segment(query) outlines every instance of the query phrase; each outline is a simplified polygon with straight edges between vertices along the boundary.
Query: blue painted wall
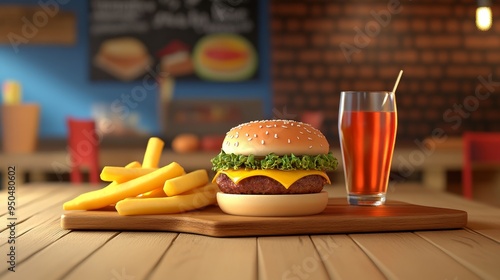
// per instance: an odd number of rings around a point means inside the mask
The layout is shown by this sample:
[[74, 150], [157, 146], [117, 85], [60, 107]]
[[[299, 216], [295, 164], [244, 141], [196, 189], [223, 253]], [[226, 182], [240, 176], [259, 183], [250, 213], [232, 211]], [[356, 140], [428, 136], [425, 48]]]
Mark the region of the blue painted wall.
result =
[[[94, 82], [90, 81], [88, 72], [89, 56], [87, 49], [88, 43], [88, 1], [74, 0], [61, 0], [61, 9], [75, 12], [78, 22], [77, 33], [77, 42], [74, 46], [38, 45], [25, 44], [19, 47], [17, 54], [11, 45], [0, 45], [0, 83], [8, 79], [19, 80], [23, 85], [23, 102], [34, 102], [40, 104], [42, 111], [39, 136], [43, 138], [57, 138], [66, 136], [65, 118], [69, 116], [82, 117], [91, 117], [92, 106], [97, 103], [110, 104], [131, 93], [133, 88], [143, 83], [139, 82], [128, 83], [112, 82]], [[260, 71], [258, 80], [244, 83], [212, 83], [197, 81], [177, 81], [173, 98], [226, 98], [230, 99], [247, 98], [257, 98], [264, 101], [264, 111], [269, 116], [271, 110], [270, 61], [268, 20], [269, 14], [267, 0], [259, 0]], [[140, 124], [141, 128], [151, 134], [159, 134], [161, 130], [157, 109], [158, 94], [156, 89], [151, 89], [144, 100], [138, 102], [135, 108], [127, 107], [132, 111], [137, 112], [140, 116]], [[38, 0], [29, 0], [15, 1], [0, 0], [0, 4], [11, 3], [37, 5]]]

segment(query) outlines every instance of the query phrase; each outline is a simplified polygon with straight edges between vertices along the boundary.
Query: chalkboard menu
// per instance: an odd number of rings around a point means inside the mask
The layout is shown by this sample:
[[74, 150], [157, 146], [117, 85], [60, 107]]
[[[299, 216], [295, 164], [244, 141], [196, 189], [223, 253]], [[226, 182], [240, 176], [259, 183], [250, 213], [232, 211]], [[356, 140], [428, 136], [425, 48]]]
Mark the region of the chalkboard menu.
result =
[[232, 82], [255, 79], [257, 75], [258, 63], [257, 0], [89, 0], [90, 76], [92, 80], [113, 80], [122, 81], [141, 80], [148, 76], [168, 76], [178, 79], [197, 79], [221, 82]]

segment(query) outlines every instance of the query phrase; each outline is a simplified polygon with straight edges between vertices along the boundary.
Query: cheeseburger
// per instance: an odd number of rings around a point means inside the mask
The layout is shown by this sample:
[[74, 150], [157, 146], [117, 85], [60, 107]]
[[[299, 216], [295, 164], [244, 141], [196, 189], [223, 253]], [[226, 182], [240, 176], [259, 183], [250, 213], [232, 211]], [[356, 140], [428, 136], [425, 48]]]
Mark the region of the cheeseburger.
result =
[[151, 63], [151, 59], [145, 45], [137, 39], [132, 37], [122, 37], [105, 40], [101, 45], [98, 53], [95, 57], [94, 64], [110, 74], [122, 80], [132, 80], [143, 74]]
[[[244, 123], [229, 130], [223, 142], [221, 152], [212, 160], [213, 170], [217, 172], [214, 179], [221, 191], [218, 195], [218, 202], [223, 211], [231, 214], [267, 216], [283, 216], [313, 214], [323, 211], [326, 206], [328, 198], [327, 193], [322, 191], [324, 186], [331, 182], [326, 172], [336, 170], [338, 162], [329, 150], [328, 141], [320, 131], [308, 124], [291, 120], [263, 120]], [[250, 209], [241, 209], [246, 207]]]

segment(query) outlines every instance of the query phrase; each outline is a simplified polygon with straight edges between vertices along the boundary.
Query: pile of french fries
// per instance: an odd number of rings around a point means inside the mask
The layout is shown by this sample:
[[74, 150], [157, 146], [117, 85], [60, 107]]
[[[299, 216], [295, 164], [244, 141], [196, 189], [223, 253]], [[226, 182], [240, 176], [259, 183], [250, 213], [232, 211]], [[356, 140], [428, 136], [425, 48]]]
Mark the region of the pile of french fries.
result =
[[172, 214], [185, 212], [205, 207], [216, 203], [216, 194], [219, 190], [216, 184], [209, 182], [207, 170], [201, 169], [188, 173], [178, 163], [174, 162], [162, 167], [158, 167], [164, 144], [162, 140], [156, 137], [151, 137], [148, 142], [142, 164], [136, 160], [123, 167], [105, 166], [100, 175], [102, 180], [110, 183], [103, 188], [85, 193], [63, 204], [63, 210], [97, 210], [114, 206], [120, 215]]

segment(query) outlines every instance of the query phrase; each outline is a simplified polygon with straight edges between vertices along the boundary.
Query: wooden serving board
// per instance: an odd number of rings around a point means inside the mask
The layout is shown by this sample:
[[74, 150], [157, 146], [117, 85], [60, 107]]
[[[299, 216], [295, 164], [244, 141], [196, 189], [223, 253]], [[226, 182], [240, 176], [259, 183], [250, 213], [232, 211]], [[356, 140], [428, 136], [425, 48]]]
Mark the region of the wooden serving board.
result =
[[389, 200], [384, 206], [373, 207], [367, 206], [349, 206], [344, 198], [330, 198], [326, 210], [318, 215], [294, 217], [250, 217], [229, 215], [222, 212], [218, 206], [212, 206], [199, 210], [180, 214], [160, 215], [120, 216], [116, 211], [79, 211], [67, 212], [61, 216], [61, 225], [63, 229], [80, 230], [107, 230], [130, 231], [163, 231], [192, 233], [218, 237], [311, 234], [377, 232], [426, 230], [462, 228], [467, 224], [467, 212], [459, 210], [422, 206]]

